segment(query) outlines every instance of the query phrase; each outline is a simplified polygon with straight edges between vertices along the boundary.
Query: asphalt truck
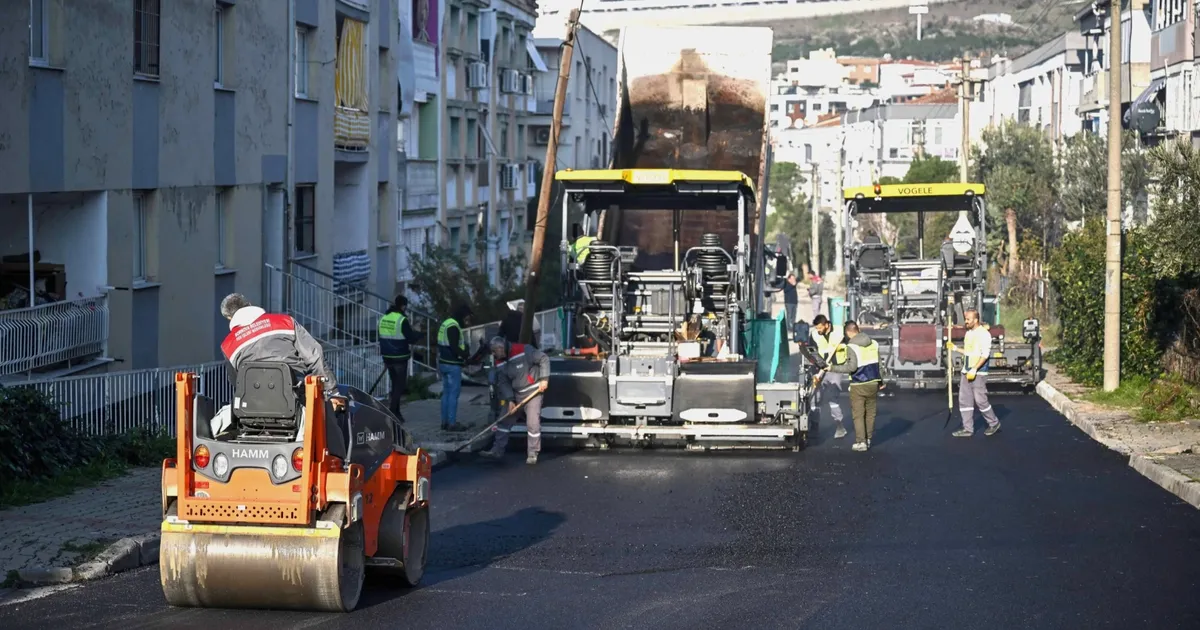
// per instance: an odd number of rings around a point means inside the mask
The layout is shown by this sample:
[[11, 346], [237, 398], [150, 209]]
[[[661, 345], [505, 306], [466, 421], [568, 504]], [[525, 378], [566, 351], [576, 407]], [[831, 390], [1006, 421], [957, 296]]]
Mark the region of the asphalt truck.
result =
[[541, 438], [603, 448], [614, 445], [663, 446], [703, 450], [718, 448], [802, 448], [810, 424], [812, 355], [789, 355], [784, 316], [771, 317], [765, 296], [780, 286], [787, 264], [778, 264], [775, 245], [763, 245], [769, 167], [768, 102], [772, 29], [751, 27], [636, 27], [623, 28], [619, 42], [619, 87], [612, 162], [606, 170], [559, 170], [554, 176], [562, 195], [561, 285], [567, 318], [564, 356], [552, 358], [550, 382], [541, 411]]

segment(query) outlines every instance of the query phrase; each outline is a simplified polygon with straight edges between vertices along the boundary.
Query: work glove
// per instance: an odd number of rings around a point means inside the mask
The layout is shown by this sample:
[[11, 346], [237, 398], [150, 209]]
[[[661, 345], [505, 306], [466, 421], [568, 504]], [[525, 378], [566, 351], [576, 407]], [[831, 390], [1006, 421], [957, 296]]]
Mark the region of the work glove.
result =
[[945, 345], [946, 349], [952, 351], [956, 350], [956, 348], [955, 344], [951, 341], [947, 341]]
[[966, 377], [968, 381], [974, 381], [977, 375], [977, 374], [976, 370], [972, 369], [967, 372]]

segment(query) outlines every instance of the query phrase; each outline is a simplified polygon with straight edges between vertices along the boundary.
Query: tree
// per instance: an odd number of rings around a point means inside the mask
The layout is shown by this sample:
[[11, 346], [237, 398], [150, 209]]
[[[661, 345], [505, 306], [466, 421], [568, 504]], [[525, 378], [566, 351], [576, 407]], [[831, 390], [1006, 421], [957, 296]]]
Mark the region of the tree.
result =
[[989, 238], [988, 248], [994, 259], [1007, 261], [1006, 269], [1011, 274], [1018, 260], [1018, 240], [1034, 239], [1041, 243], [1046, 242], [1054, 222], [1057, 177], [1052, 146], [1044, 133], [1039, 129], [1009, 120], [1000, 127], [991, 127], [983, 131], [982, 146], [973, 148], [972, 180], [984, 182], [989, 201], [988, 234], [1006, 236]]
[[1159, 194], [1155, 197], [1152, 228], [1148, 236], [1154, 247], [1154, 264], [1160, 278], [1200, 280], [1200, 256], [1195, 252], [1200, 241], [1200, 152], [1189, 143], [1170, 141], [1152, 149], [1150, 156], [1157, 177]]
[[[913, 184], [948, 183], [959, 181], [958, 164], [933, 156], [918, 156], [912, 161], [904, 179], [895, 183]], [[887, 218], [897, 229], [896, 252], [901, 255], [918, 255], [920, 236], [918, 229], [918, 214], [899, 214]], [[957, 217], [957, 213], [940, 212], [925, 214], [925, 241], [932, 244], [932, 250], [927, 245], [926, 255], [937, 248], [942, 238], [949, 234]]]
[[[1107, 200], [1107, 138], [1094, 133], [1083, 131], [1067, 138], [1061, 157], [1062, 176], [1060, 186], [1061, 208], [1057, 220], [1067, 222], [1075, 222], [1091, 218], [1103, 221], [1106, 214]], [[1122, 140], [1122, 198], [1124, 203], [1133, 205], [1133, 214], [1138, 223], [1144, 223], [1147, 215], [1147, 194], [1150, 167], [1148, 152], [1142, 149], [1135, 133], [1126, 130]], [[1055, 232], [1050, 240], [1056, 244], [1059, 236]]]
[[770, 180], [771, 184], [770, 201], [773, 210], [766, 219], [766, 231], [768, 242], [774, 241], [776, 235], [783, 234], [788, 238], [792, 246], [790, 263], [798, 269], [800, 261], [810, 260], [807, 254], [811, 237], [811, 217], [809, 205], [801, 187], [807, 182], [799, 165], [789, 162], [776, 162], [772, 164]]
[[447, 247], [434, 246], [427, 249], [425, 255], [412, 257], [413, 275], [411, 287], [420, 302], [426, 305], [438, 317], [448, 317], [456, 304], [466, 304], [472, 307], [475, 322], [480, 323], [500, 320], [508, 309], [505, 302], [523, 297], [524, 285], [516, 281], [517, 276], [516, 269], [525, 265], [524, 253], [501, 260], [499, 274], [500, 286], [491, 286], [485, 273], [478, 267], [473, 267], [465, 256]]

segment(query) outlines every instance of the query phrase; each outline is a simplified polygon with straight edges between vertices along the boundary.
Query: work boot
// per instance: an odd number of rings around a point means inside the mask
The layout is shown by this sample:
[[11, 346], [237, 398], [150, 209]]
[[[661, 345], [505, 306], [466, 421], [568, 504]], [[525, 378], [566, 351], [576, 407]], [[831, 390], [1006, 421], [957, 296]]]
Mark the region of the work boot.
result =
[[999, 431], [1001, 426], [999, 422], [995, 424], [987, 427], [984, 432], [986, 436], [990, 436], [994, 434]]
[[527, 454], [526, 464], [533, 465], [537, 464], [538, 458], [538, 453], [535, 452]]
[[847, 431], [844, 426], [841, 422], [837, 423], [837, 424], [834, 436], [835, 439], [839, 439], [843, 438], [847, 435]]
[[968, 438], [973, 436], [973, 431], [969, 431], [964, 429], [960, 429], [952, 433], [952, 437]]
[[451, 424], [443, 426], [443, 430], [453, 432], [460, 432], [467, 431], [474, 427], [474, 425], [470, 423], [455, 422]]
[[487, 450], [480, 451], [479, 455], [487, 459], [491, 460], [498, 461], [502, 459], [504, 454], [502, 451], [497, 451], [493, 449], [485, 449]]
[[852, 450], [859, 452], [863, 452], [868, 450], [868, 444], [865, 442], [857, 442], [852, 446]]

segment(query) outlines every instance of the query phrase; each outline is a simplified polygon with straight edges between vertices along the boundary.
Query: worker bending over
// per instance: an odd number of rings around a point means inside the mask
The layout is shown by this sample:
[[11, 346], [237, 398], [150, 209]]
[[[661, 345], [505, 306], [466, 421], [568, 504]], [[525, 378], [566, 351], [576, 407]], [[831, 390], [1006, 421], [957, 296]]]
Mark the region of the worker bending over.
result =
[[[498, 335], [488, 343], [495, 361], [496, 382], [502, 403], [507, 403], [504, 412], [510, 415], [494, 427], [495, 436], [491, 449], [480, 454], [497, 460], [502, 457], [510, 437], [511, 430], [519, 416], [524, 414], [527, 438], [527, 464], [536, 464], [540, 447], [540, 413], [542, 405], [542, 393], [547, 390], [550, 371], [549, 357], [537, 349], [527, 345], [509, 342]], [[537, 393], [519, 412], [512, 413], [517, 404], [535, 392]]]
[[852, 449], [856, 451], [865, 451], [869, 448], [874, 430], [877, 408], [877, 401], [881, 380], [879, 361], [879, 345], [860, 330], [856, 322], [848, 321], [845, 326], [846, 345], [849, 350], [844, 363], [830, 367], [831, 372], [850, 375], [849, 395], [851, 408], [856, 434]]
[[415, 335], [405, 312], [408, 302], [404, 295], [397, 295], [386, 313], [380, 320], [378, 326], [378, 337], [380, 350], [390, 382], [389, 409], [403, 424], [404, 420], [401, 410], [401, 404], [407, 389], [409, 362], [411, 358], [410, 341]]
[[979, 322], [979, 312], [975, 309], [967, 309], [964, 313], [966, 332], [964, 339], [964, 346], [961, 350], [949, 340], [946, 347], [952, 351], [961, 352], [964, 357], [959, 393], [959, 401], [963, 427], [952, 435], [956, 437], [972, 437], [974, 430], [974, 411], [978, 410], [988, 424], [984, 432], [988, 436], [994, 435], [1000, 428], [1000, 423], [989, 401], [987, 391], [987, 378], [990, 361], [992, 341], [990, 331]]
[[[847, 352], [842, 334], [835, 331], [829, 319], [824, 315], [817, 315], [813, 321], [813, 326], [810, 330], [810, 343], [827, 366], [847, 362]], [[830, 417], [836, 422], [835, 439], [846, 437], [843, 413], [836, 399], [841, 393], [843, 375], [835, 372], [823, 374], [817, 393], [817, 402], [828, 406]]]
[[[309, 375], [324, 377], [324, 392], [334, 409], [339, 411], [345, 409], [346, 399], [339, 393], [335, 376], [325, 363], [321, 345], [303, 326], [287, 315], [266, 313], [264, 309], [252, 305], [241, 293], [233, 293], [223, 299], [220, 306], [221, 313], [229, 322], [230, 332], [221, 345], [222, 352], [229, 362], [231, 379], [235, 384], [239, 367], [245, 362], [280, 362], [288, 365], [298, 382]], [[211, 421], [212, 435], [217, 436], [232, 427], [232, 417], [226, 404]]]

